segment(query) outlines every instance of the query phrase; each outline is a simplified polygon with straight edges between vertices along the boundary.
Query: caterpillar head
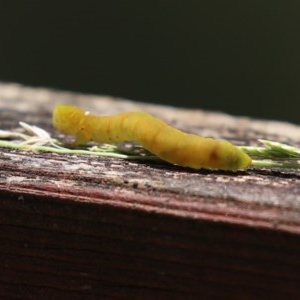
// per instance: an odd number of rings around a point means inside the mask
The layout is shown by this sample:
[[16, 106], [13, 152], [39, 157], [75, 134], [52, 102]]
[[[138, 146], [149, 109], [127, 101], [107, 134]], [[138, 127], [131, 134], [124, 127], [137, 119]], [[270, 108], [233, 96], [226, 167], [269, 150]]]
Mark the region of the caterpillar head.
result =
[[69, 134], [76, 135], [77, 133], [80, 129], [80, 125], [85, 116], [85, 115], [84, 111], [74, 106], [69, 105], [65, 105], [59, 104], [54, 108], [53, 113], [53, 119], [52, 117], [54, 127], [64, 133]]
[[55, 107], [53, 114], [53, 126], [57, 129], [66, 134], [75, 135], [75, 140], [73, 144], [76, 145], [86, 144], [87, 142], [91, 141], [91, 124], [87, 121], [89, 113], [82, 110], [74, 106], [68, 105], [64, 105], [60, 104]]

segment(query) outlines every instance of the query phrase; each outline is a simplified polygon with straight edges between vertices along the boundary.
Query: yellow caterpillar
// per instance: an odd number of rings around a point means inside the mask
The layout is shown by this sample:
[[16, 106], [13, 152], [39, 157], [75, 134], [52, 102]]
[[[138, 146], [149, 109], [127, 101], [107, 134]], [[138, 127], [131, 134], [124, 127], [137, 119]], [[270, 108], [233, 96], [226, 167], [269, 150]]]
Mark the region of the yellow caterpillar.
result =
[[126, 141], [134, 141], [139, 143], [146, 149], [165, 161], [175, 164], [196, 169], [205, 168], [209, 168], [225, 170], [235, 170], [247, 168], [251, 163], [251, 159], [247, 154], [237, 147], [226, 141], [222, 141], [185, 133], [170, 126], [161, 120], [154, 117], [149, 114], [141, 112], [127, 112], [118, 114], [114, 116], [96, 116], [84, 111], [77, 107], [69, 105], [57, 105], [53, 112], [53, 123], [54, 127], [64, 133], [76, 136], [75, 145], [85, 144], [91, 141], [102, 143], [116, 143]]

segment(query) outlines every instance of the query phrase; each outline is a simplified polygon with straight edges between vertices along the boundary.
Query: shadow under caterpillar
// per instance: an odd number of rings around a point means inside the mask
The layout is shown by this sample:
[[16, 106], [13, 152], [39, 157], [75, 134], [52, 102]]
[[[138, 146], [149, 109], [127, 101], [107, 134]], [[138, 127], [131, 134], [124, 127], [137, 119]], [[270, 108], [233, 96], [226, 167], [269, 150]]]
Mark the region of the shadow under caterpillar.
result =
[[125, 141], [134, 141], [140, 143], [143, 147], [163, 160], [175, 164], [196, 169], [205, 168], [210, 168], [224, 170], [235, 170], [247, 168], [251, 163], [251, 158], [242, 150], [227, 141], [201, 137], [194, 134], [188, 134], [170, 126], [163, 121], [147, 113], [141, 112], [128, 112], [122, 113], [112, 116], [97, 116], [90, 114], [75, 106], [58, 104], [53, 111], [53, 123], [54, 127], [64, 133], [68, 134], [75, 135], [75, 145], [81, 145], [93, 141], [99, 143], [117, 143]]

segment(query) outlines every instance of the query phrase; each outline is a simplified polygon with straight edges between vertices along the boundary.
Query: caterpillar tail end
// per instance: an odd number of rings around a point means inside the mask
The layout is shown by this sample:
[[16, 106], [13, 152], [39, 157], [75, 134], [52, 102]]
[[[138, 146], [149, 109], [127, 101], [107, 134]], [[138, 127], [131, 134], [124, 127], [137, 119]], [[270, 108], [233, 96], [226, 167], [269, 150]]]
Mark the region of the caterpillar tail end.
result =
[[241, 170], [245, 169], [251, 165], [252, 161], [251, 157], [248, 154], [238, 147], [226, 141], [222, 141], [221, 144], [223, 149], [224, 150], [219, 152], [219, 158], [218, 162], [219, 164], [218, 168], [220, 169], [234, 171]]
[[251, 165], [252, 161], [251, 157], [243, 151], [244, 150], [239, 149], [239, 153], [237, 157], [237, 161], [236, 170], [241, 169], [245, 169]]

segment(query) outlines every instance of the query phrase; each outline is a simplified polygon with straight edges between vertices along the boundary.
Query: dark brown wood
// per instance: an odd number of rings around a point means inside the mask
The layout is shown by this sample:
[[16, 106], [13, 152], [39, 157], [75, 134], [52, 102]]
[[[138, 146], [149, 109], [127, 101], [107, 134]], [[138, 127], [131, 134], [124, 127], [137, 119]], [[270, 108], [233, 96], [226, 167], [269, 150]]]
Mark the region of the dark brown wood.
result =
[[[114, 158], [38, 153], [0, 148], [0, 298], [43, 299], [244, 299], [297, 299], [300, 295], [300, 188], [299, 171], [274, 169], [270, 170], [252, 168], [234, 173], [202, 170], [196, 171], [163, 163], [128, 161]], [[56, 102], [73, 103], [97, 113], [111, 114], [119, 111], [140, 110], [151, 112], [179, 128], [198, 134], [229, 139], [238, 144], [256, 142], [257, 138], [273, 139], [296, 145], [299, 140], [300, 127], [288, 123], [252, 120], [247, 118], [237, 118], [219, 113], [185, 110], [139, 103], [108, 97], [90, 96], [71, 93], [29, 88], [11, 84], [0, 84], [0, 129], [15, 128], [20, 120], [39, 126], [58, 136], [51, 126], [51, 110]]]

